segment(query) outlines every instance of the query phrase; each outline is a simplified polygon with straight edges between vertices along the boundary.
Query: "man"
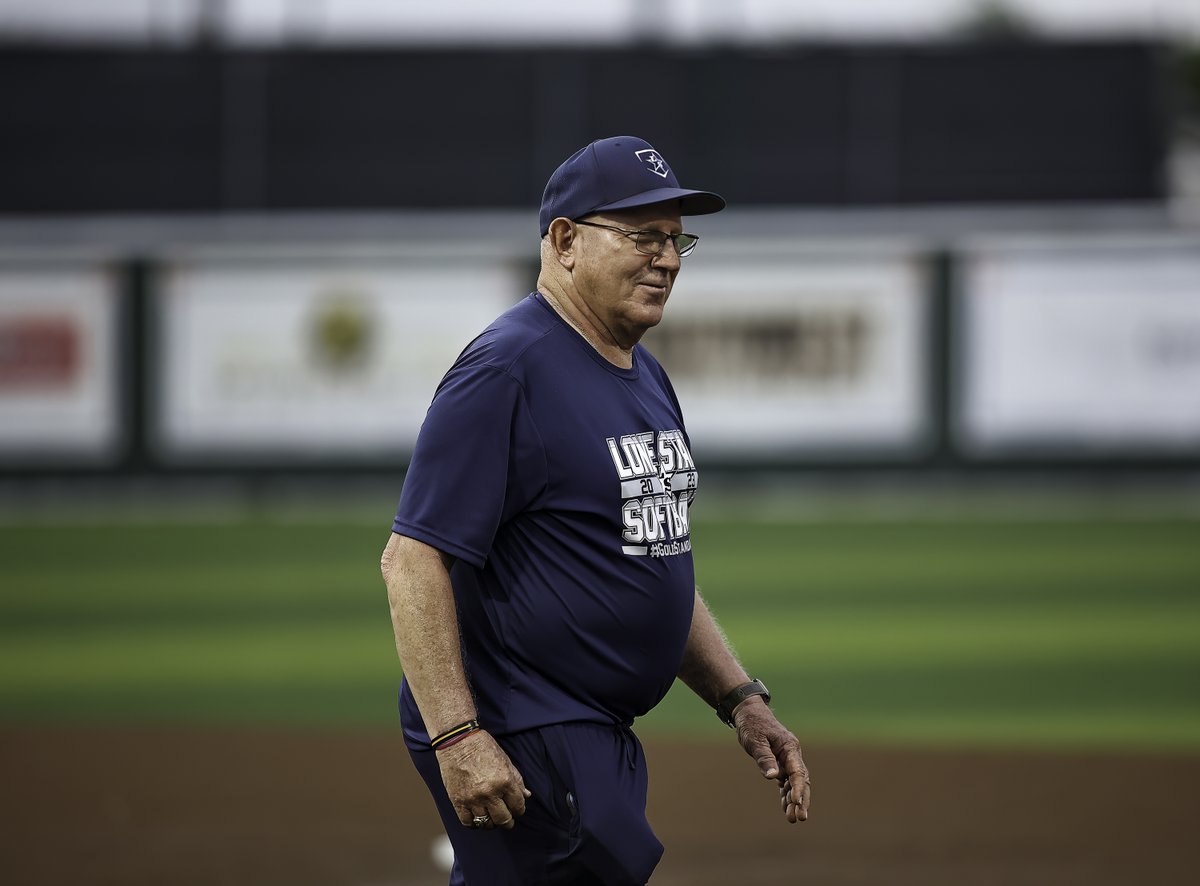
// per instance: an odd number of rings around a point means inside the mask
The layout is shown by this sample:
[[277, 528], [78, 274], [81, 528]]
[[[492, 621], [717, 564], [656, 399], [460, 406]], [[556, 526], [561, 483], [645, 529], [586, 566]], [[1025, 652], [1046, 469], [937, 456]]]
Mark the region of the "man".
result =
[[638, 138], [618, 137], [595, 141], [566, 160], [548, 180], [541, 207], [541, 269], [536, 292], [502, 315], [466, 348], [441, 382], [422, 426], [382, 564], [404, 677], [399, 702], [406, 744], [434, 799], [456, 852], [451, 886], [531, 886], [535, 884], [645, 884], [663, 852], [645, 818], [647, 778], [643, 751], [629, 725], [661, 700], [677, 676], [729, 723], [765, 778], [777, 780], [784, 814], [790, 823], [807, 819], [810, 787], [798, 740], [770, 713], [767, 691], [738, 665], [694, 584], [689, 523], [698, 477], [677, 399], [664, 371], [638, 341], [661, 318], [680, 264], [698, 238], [682, 231], [681, 216], [719, 212], [725, 201], [714, 193], [682, 189], [660, 153]]

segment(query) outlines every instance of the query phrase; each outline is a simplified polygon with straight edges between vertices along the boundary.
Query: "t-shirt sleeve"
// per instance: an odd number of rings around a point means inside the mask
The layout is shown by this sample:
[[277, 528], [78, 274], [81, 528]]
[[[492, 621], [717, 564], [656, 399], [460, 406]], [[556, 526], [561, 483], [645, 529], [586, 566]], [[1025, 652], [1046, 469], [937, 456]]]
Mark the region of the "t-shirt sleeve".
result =
[[481, 568], [488, 557], [499, 527], [536, 499], [546, 486], [547, 459], [520, 385], [510, 374], [490, 366], [456, 366], [449, 372], [436, 393], [422, 425], [401, 494], [393, 531], [414, 538]]

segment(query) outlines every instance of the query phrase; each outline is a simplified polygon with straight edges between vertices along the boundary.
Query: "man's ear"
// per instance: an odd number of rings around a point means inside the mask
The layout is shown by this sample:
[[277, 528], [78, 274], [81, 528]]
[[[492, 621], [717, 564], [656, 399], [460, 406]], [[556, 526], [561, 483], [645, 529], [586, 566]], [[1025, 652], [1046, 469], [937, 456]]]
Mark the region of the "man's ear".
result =
[[551, 248], [559, 264], [567, 270], [572, 270], [575, 262], [574, 250], [577, 227], [566, 218], [560, 217], [553, 220], [548, 229], [548, 236]]

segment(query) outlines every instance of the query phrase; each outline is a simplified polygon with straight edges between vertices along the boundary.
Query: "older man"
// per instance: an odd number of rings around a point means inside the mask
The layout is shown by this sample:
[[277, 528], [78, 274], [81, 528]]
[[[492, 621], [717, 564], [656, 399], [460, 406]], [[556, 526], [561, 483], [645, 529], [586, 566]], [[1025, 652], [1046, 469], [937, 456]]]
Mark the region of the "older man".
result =
[[382, 563], [404, 678], [400, 695], [401, 718], [410, 755], [431, 791], [456, 853], [451, 885], [645, 884], [663, 852], [645, 817], [647, 778], [643, 749], [629, 726], [661, 700], [677, 676], [729, 723], [765, 778], [777, 780], [784, 814], [790, 823], [807, 819], [810, 787], [799, 744], [768, 708], [769, 694], [737, 662], [695, 587], [689, 520], [699, 478], [678, 402], [664, 370], [638, 342], [661, 319], [682, 260], [699, 238], [683, 231], [681, 216], [714, 213], [725, 206], [717, 194], [681, 188], [662, 155], [640, 138], [618, 137], [593, 142], [567, 159], [548, 180], [541, 207], [541, 269], [537, 291], [501, 316], [466, 348], [441, 382], [422, 427]]

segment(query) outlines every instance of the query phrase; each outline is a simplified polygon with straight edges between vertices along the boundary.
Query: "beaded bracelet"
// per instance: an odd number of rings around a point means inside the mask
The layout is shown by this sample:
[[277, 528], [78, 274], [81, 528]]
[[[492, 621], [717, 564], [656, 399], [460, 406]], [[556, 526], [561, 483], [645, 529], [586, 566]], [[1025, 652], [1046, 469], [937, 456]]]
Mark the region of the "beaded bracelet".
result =
[[480, 725], [477, 719], [472, 719], [451, 728], [438, 735], [430, 740], [430, 745], [435, 751], [461, 740], [471, 733], [480, 730]]

